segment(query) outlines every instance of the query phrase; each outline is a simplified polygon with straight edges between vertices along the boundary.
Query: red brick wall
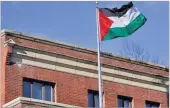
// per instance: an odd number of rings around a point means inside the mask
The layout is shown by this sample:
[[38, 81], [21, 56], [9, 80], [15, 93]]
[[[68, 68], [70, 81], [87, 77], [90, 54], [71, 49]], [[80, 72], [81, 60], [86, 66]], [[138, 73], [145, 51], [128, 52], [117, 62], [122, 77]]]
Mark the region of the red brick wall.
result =
[[[22, 78], [24, 77], [36, 79], [46, 81], [53, 82], [56, 84], [55, 89], [55, 94], [57, 98], [56, 101], [60, 103], [71, 104], [71, 105], [82, 106], [87, 107], [88, 103], [87, 93], [87, 89], [98, 90], [98, 84], [97, 86], [98, 81], [97, 79], [80, 76], [65, 73], [61, 72], [58, 72], [46, 69], [31, 66], [23, 65], [19, 68], [17, 64], [15, 64], [11, 66], [7, 66], [7, 72], [6, 76], [8, 80], [6, 80], [5, 103], [6, 103], [18, 97], [18, 96], [22, 96]], [[121, 95], [133, 97], [133, 101], [134, 107], [145, 107], [145, 100], [150, 100], [158, 102], [160, 102], [162, 107], [167, 107], [167, 96], [165, 93], [147, 89], [121, 84], [105, 81], [104, 82], [104, 91], [105, 107], [117, 107], [117, 95]]]
[[[32, 41], [19, 38], [8, 36], [6, 36], [7, 41], [9, 39], [13, 39], [17, 44], [33, 48], [35, 48], [51, 52], [58, 53], [66, 54], [66, 55], [78, 58], [80, 58], [88, 60], [95, 61], [97, 62], [97, 53], [96, 55], [80, 52], [64, 48], [58, 47], [59, 46], [54, 46], [38, 42], [35, 42], [35, 40], [32, 40]], [[129, 61], [127, 62], [114, 59], [106, 58], [102, 57], [102, 63], [108, 64], [122, 68], [131, 70], [144, 72], [147, 73], [151, 73], [159, 75], [167, 76], [169, 75], [167, 71], [166, 73], [165, 71], [152, 68], [140, 65], [130, 63]]]
[[[56, 83], [55, 92], [57, 102], [62, 103], [74, 105], [87, 107], [88, 98], [87, 97], [87, 90], [89, 89], [98, 90], [98, 83], [97, 79], [74, 75], [61, 72], [58, 72], [41, 68], [23, 65], [20, 67], [16, 64], [12, 65], [7, 65], [5, 69], [5, 83], [4, 90], [5, 88], [3, 103], [6, 103], [18, 97], [18, 96], [22, 96], [22, 83], [23, 77], [25, 77], [42, 80], [48, 81]], [[167, 107], [167, 94], [165, 93], [152, 90], [145, 89], [137, 87], [129, 86], [127, 85], [104, 81], [104, 96], [105, 106], [108, 107], [116, 107], [117, 105], [117, 95], [123, 95], [133, 97], [133, 101], [134, 107], [144, 107], [145, 105], [145, 100], [150, 100], [158, 102], [160, 102], [162, 107]], [[96, 61], [96, 55], [89, 54], [75, 51], [55, 46], [52, 46], [40, 43], [7, 36], [7, 39], [11, 38], [18, 44], [30, 47], [48, 51], [53, 52], [66, 54], [70, 56]], [[102, 62], [113, 65], [114, 66], [118, 66], [123, 68], [152, 73], [161, 75], [165, 76], [169, 75], [167, 74], [169, 73], [162, 70], [155, 69], [148, 67], [146, 67], [125, 62], [111, 59], [107, 58], [102, 58]]]
[[6, 37], [1, 37], [1, 68], [2, 66], [1, 70], [1, 74], [0, 72], [1, 76], [1, 104], [4, 104], [5, 100], [4, 102], [5, 96], [5, 75], [6, 61], [7, 51], [8, 53], [7, 49], [8, 48], [4, 46], [5, 38]]

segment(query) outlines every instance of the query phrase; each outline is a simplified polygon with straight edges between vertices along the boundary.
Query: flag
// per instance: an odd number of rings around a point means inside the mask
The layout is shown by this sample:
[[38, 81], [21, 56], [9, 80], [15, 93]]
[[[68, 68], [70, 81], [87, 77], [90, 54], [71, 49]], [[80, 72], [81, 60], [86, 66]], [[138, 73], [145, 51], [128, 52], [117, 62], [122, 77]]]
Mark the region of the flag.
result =
[[139, 12], [137, 8], [136, 8], [132, 2], [129, 2], [129, 3], [122, 6], [119, 9], [115, 8], [99, 8], [99, 15], [100, 33], [101, 41], [105, 40], [109, 40], [120, 37], [127, 37], [132, 34], [142, 26], [144, 25], [147, 19], [146, 18], [143, 14]]

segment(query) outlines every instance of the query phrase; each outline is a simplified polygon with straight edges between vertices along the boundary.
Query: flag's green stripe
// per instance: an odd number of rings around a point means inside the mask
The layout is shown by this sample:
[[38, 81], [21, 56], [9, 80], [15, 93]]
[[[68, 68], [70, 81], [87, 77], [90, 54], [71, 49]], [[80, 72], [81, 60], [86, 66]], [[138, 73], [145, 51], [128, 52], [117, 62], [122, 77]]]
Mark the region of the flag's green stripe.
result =
[[144, 25], [144, 24], [146, 21], [147, 20], [143, 14], [139, 14], [136, 18], [125, 27], [122, 27], [110, 28], [107, 34], [104, 39], [105, 40], [109, 40], [119, 37], [126, 37], [132, 34], [133, 33], [143, 25]]

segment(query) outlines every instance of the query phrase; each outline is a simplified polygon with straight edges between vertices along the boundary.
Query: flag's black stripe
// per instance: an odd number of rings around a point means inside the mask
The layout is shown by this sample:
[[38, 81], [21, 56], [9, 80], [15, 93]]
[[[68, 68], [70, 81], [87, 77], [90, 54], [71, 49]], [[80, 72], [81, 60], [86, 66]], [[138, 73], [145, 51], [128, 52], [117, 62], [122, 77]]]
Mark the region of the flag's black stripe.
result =
[[133, 5], [132, 1], [131, 3], [130, 1], [129, 3], [121, 6], [121, 8], [117, 9], [117, 7], [115, 8], [109, 9], [111, 8], [100, 8], [99, 10], [103, 13], [108, 17], [115, 16], [120, 17], [124, 15]]

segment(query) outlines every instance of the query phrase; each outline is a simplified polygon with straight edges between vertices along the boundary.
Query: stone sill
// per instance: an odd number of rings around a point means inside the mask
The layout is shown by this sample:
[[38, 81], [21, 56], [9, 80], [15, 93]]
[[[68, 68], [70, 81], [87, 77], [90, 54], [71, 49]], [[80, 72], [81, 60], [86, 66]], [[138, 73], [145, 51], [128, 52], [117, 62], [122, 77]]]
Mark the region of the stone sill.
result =
[[70, 108], [82, 108], [79, 106], [75, 106], [66, 104], [53, 102], [41, 100], [30, 98], [23, 97], [19, 97], [3, 105], [3, 108], [12, 108], [17, 105], [20, 104], [28, 104], [29, 106], [29, 104], [42, 107], [51, 107], [56, 108], [61, 107], [68, 108], [72, 107]]

